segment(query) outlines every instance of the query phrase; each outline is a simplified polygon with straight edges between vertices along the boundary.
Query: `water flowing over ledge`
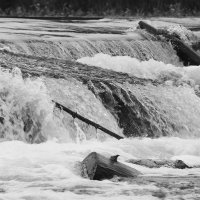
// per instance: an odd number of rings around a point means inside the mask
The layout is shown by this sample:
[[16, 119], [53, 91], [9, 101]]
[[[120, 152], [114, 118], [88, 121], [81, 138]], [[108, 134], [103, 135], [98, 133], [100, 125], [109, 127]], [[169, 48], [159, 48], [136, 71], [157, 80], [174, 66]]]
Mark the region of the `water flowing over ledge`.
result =
[[[158, 40], [144, 31], [136, 31], [137, 22], [119, 21], [92, 21], [94, 22], [87, 21], [84, 23], [80, 22], [70, 23], [59, 22], [59, 25], [54, 21], [50, 24], [45, 21], [32, 20], [32, 24], [27, 20], [22, 24], [17, 20], [13, 22], [8, 19], [0, 20], [1, 24], [0, 25], [1, 30], [0, 32], [1, 40], [0, 49], [23, 54], [35, 56], [41, 56], [49, 57], [72, 60], [75, 60], [82, 57], [93, 56], [98, 53], [102, 53], [117, 56], [129, 56], [134, 57], [140, 60], [144, 60], [153, 59], [165, 62], [166, 63], [172, 63], [176, 65], [181, 65], [175, 52], [170, 43]], [[22, 28], [17, 29], [17, 25]]]
[[[10, 53], [1, 52], [1, 66], [5, 68], [11, 68], [14, 66], [21, 68], [23, 73], [29, 73], [33, 75], [41, 75], [53, 78], [62, 78], [70, 82], [74, 77], [79, 83], [81, 89], [87, 87], [113, 116], [116, 119], [114, 120], [123, 131], [124, 135], [129, 136], [144, 136], [155, 137], [171, 135], [173, 136], [188, 137], [199, 137], [200, 98], [194, 92], [195, 85], [188, 79], [184, 79], [181, 73], [176, 75], [170, 70], [174, 67], [166, 65], [165, 71], [158, 75], [158, 78], [154, 79], [147, 79], [134, 77], [132, 74], [121, 73], [86, 65], [84, 65], [71, 61], [65, 61], [54, 59], [39, 58]], [[68, 103], [62, 98], [58, 99], [57, 90], [57, 83], [59, 89], [63, 88], [61, 94], [65, 91], [63, 87], [59, 86], [58, 81], [56, 81], [47, 87], [51, 94], [51, 98], [57, 100], [67, 106], [71, 104], [69, 101]], [[84, 105], [80, 102], [76, 107], [76, 109]], [[85, 113], [79, 113], [84, 116], [85, 116]], [[149, 65], [151, 65], [151, 61], [149, 61]]]
[[[1, 41], [0, 60], [0, 139], [0, 199], [49, 199], [112, 199], [158, 199], [158, 197], [178, 199], [183, 196], [188, 199], [199, 198], [199, 187], [200, 143], [199, 139], [200, 129], [199, 66], [189, 66], [186, 70], [183, 66], [171, 45], [165, 41], [159, 41], [152, 36], [141, 31], [135, 32], [135, 22], [125, 23], [109, 20], [102, 20], [98, 22], [88, 22], [76, 25], [54, 22], [50, 25], [45, 21], [31, 22], [10, 21], [5, 19], [5, 23], [1, 23], [0, 28]], [[83, 179], [80, 175], [79, 162], [92, 151], [96, 151], [106, 156], [120, 154], [119, 161], [136, 168], [145, 175], [133, 180], [123, 180], [116, 178], [99, 182]], [[130, 138], [117, 141], [110, 138], [103, 133], [68, 115], [55, 109], [52, 99], [57, 101], [86, 117], [119, 134]], [[129, 159], [143, 159], [163, 159], [172, 160], [181, 159], [189, 166], [195, 168], [182, 170], [163, 167], [157, 169], [152, 169], [125, 162]], [[20, 22], [23, 24], [20, 29], [16, 30]], [[164, 22], [151, 21], [159, 25]]]

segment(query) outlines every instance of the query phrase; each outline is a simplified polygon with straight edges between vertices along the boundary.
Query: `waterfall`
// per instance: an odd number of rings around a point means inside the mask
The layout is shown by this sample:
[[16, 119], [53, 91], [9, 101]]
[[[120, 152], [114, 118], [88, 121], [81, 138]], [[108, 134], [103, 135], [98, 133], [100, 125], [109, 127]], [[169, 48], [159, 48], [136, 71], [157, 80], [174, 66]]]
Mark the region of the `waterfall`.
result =
[[139, 36], [140, 34], [140, 39], [135, 39], [135, 35], [122, 38], [109, 38], [87, 39], [77, 39], [53, 40], [52, 41], [46, 40], [28, 40], [26, 39], [22, 40], [6, 41], [8, 40], [2, 41], [2, 49], [8, 50], [17, 53], [36, 56], [40, 57], [43, 56], [49, 58], [55, 58], [67, 60], [75, 60], [83, 57], [90, 56], [94, 56], [95, 54], [102, 53], [115, 56], [128, 56], [136, 58], [140, 60], [147, 60], [152, 59], [164, 62], [165, 63], [171, 63], [177, 65], [181, 65], [181, 64], [177, 55], [171, 44], [165, 41], [160, 41], [154, 38], [150, 35], [142, 31], [138, 31]]
[[[30, 143], [39, 143], [47, 141], [49, 139], [55, 138], [61, 142], [70, 141], [79, 141], [98, 137], [95, 133], [95, 128], [88, 125], [78, 120], [73, 118], [65, 113], [61, 113], [54, 108], [54, 104], [50, 101], [53, 99], [64, 104], [73, 110], [103, 125], [109, 129], [121, 135], [121, 131], [112, 115], [108, 112], [97, 98], [84, 86], [79, 82], [74, 79], [66, 80], [46, 79], [44, 80], [39, 78], [33, 79], [29, 78], [23, 79], [20, 69], [14, 68], [12, 72], [1, 70], [0, 73], [0, 103], [1, 101], [0, 110], [0, 116], [1, 120], [0, 127], [0, 139], [19, 140]], [[101, 140], [108, 138], [105, 134], [101, 132]]]

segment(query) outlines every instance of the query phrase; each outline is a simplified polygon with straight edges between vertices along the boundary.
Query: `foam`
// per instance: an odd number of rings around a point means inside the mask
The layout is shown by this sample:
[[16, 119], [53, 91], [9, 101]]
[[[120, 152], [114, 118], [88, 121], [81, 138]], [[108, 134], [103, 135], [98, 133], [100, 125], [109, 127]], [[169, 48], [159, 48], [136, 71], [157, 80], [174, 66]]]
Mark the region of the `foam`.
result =
[[137, 169], [143, 173], [143, 176], [188, 176], [192, 174], [200, 177], [200, 170], [196, 168], [192, 169], [172, 169], [163, 167], [158, 169], [153, 169], [131, 164], [126, 162], [127, 159], [138, 158], [168, 159], [170, 160], [182, 158], [188, 164], [193, 165], [195, 160], [200, 158], [199, 150], [200, 144], [200, 139], [193, 139], [189, 140], [177, 138], [167, 138], [152, 139], [145, 138], [143, 139], [136, 138], [130, 139], [124, 139], [119, 141], [112, 139], [102, 142], [95, 140], [85, 141], [81, 143], [60, 143], [50, 140], [45, 143], [31, 145], [18, 141], [9, 141], [0, 143], [0, 188], [6, 191], [0, 194], [0, 198], [7, 199], [23, 199], [27, 198], [34, 199], [44, 199], [51, 200], [56, 198], [61, 200], [68, 199], [118, 199], [124, 199], [128, 200], [135, 199], [156, 199], [151, 196], [151, 192], [158, 190], [157, 186], [152, 184], [141, 184], [113, 181], [115, 180], [95, 181], [88, 180], [80, 177], [80, 170], [78, 166], [78, 162], [82, 161], [90, 152], [95, 151], [106, 156], [120, 154], [119, 161]]
[[78, 62], [92, 66], [95, 66], [119, 72], [124, 72], [140, 78], [151, 79], [155, 80], [156, 79], [161, 79], [167, 78], [167, 80], [171, 79], [172, 80], [182, 80], [180, 81], [193, 80], [195, 84], [200, 84], [200, 77], [199, 73], [200, 69], [200, 66], [178, 67], [175, 66], [171, 64], [166, 64], [160, 61], [158, 61], [151, 59], [147, 61], [141, 61], [135, 58], [134, 58], [127, 56], [112, 56], [104, 54], [97, 54], [93, 57], [84, 57], [76, 61]]
[[49, 137], [54, 136], [65, 130], [60, 126], [58, 126], [58, 121], [54, 116], [53, 112], [54, 106], [48, 93], [46, 87], [44, 83], [41, 78], [33, 79], [29, 78], [23, 79], [20, 69], [14, 68], [11, 73], [7, 70], [0, 69], [0, 110], [1, 108], [0, 115], [3, 122], [0, 125], [1, 138], [12, 140], [15, 139], [31, 142], [40, 142], [45, 141]]

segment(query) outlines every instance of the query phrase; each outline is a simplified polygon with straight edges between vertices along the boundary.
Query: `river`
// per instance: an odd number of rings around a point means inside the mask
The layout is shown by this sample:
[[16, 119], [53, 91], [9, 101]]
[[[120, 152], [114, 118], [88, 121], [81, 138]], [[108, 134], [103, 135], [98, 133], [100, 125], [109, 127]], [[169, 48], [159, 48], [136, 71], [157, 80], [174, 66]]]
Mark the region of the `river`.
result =
[[[108, 19], [75, 21], [59, 20], [0, 19], [0, 103], [0, 192], [0, 200], [22, 200], [107, 199], [144, 199], [200, 199], [200, 100], [199, 96], [200, 66], [192, 66], [184, 67], [172, 46], [169, 42], [158, 40], [144, 31], [136, 30], [139, 19], [127, 20]], [[126, 179], [115, 177], [110, 180], [97, 181], [81, 178], [80, 163], [87, 155], [94, 151], [108, 157], [112, 155], [120, 154], [119, 161], [140, 171], [142, 175], [134, 179]], [[118, 134], [126, 138], [119, 141], [55, 108], [52, 100], [56, 100], [72, 110]], [[150, 159], [183, 160], [191, 169], [176, 169], [164, 167], [158, 168], [150, 168], [129, 163], [128, 159]], [[199, 39], [199, 18], [178, 19], [174, 18], [152, 18], [147, 21], [157, 27], [174, 26], [178, 23], [194, 30], [195, 39]], [[37, 72], [41, 72], [42, 76], [38, 77]], [[33, 76], [26, 75], [29, 71]]]

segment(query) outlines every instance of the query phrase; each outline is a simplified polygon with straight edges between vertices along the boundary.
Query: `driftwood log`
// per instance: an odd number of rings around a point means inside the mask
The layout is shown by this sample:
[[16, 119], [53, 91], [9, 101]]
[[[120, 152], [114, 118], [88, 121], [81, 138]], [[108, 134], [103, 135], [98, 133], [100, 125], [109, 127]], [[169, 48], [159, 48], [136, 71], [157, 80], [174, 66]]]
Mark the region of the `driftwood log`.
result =
[[183, 42], [178, 38], [172, 35], [171, 35], [164, 30], [157, 29], [154, 27], [145, 22], [141, 21], [139, 22], [139, 26], [141, 29], [145, 29], [148, 32], [157, 36], [160, 35], [161, 35], [170, 40], [177, 52], [177, 53], [179, 56], [184, 62], [184, 64], [187, 64], [200, 65], [200, 56], [189, 46]]
[[110, 179], [114, 177], [115, 176], [131, 178], [136, 177], [141, 174], [140, 172], [124, 164], [117, 161], [117, 157], [120, 155], [112, 156], [109, 158], [107, 158], [95, 152], [92, 152], [83, 160], [81, 164], [82, 172], [82, 176], [89, 179], [93, 180], [97, 180]]
[[72, 116], [74, 118], [76, 118], [96, 128], [97, 129], [98, 129], [111, 136], [119, 140], [119, 139], [123, 139], [123, 137], [107, 129], [99, 124], [96, 123], [84, 117], [76, 112], [75, 112], [68, 108], [64, 106], [57, 102], [53, 101], [54, 102], [56, 107], [66, 112]]

